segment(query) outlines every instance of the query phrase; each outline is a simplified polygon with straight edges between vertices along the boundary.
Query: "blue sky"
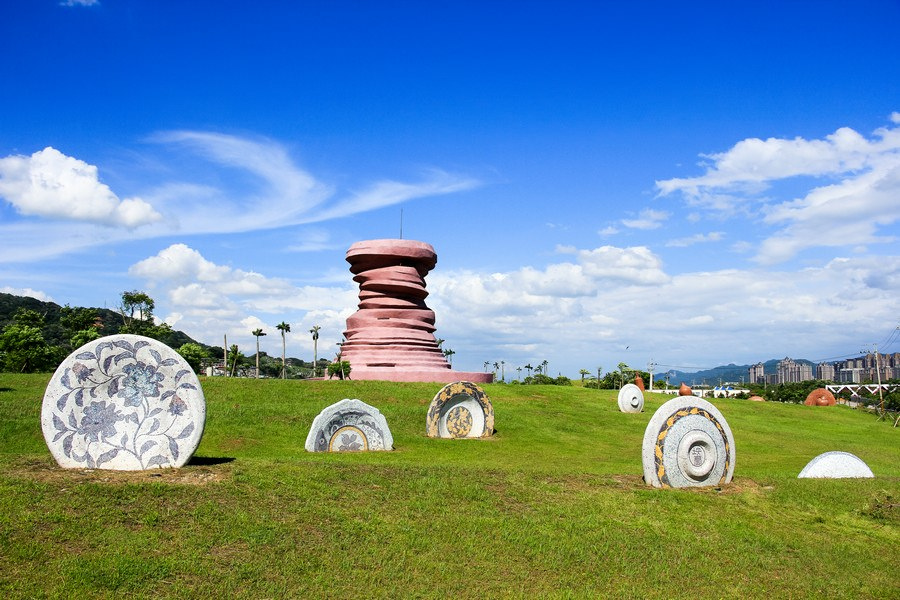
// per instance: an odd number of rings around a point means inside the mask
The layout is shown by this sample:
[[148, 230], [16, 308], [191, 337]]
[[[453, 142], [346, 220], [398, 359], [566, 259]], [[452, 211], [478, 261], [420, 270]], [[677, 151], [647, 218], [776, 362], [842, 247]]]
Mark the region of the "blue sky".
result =
[[438, 330], [459, 369], [479, 370], [485, 361], [506, 361], [508, 369], [548, 360], [551, 374], [654, 362], [687, 370], [787, 356], [817, 360], [848, 355], [881, 342], [897, 327], [900, 284], [900, 2], [799, 2], [180, 2], [12, 0], [0, 7], [0, 217], [0, 290], [76, 305], [116, 307], [122, 290], [143, 289], [157, 300], [157, 316], [205, 343], [220, 345], [225, 334], [249, 353], [256, 343], [249, 331], [263, 327], [262, 349], [280, 354], [276, 323], [289, 321], [288, 354], [303, 357], [312, 354], [311, 325], [321, 325], [320, 353], [332, 352], [358, 299], [343, 254], [355, 240], [399, 237], [402, 211], [403, 237], [432, 243], [440, 259], [427, 281]]

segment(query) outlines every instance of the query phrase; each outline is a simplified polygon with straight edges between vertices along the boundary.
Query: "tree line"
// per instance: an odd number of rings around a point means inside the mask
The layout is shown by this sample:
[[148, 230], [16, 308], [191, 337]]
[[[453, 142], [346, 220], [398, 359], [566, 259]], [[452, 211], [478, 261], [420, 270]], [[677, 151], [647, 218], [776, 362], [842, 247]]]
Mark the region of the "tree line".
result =
[[156, 339], [177, 351], [197, 373], [201, 373], [204, 368], [214, 366], [223, 367], [226, 375], [251, 375], [276, 378], [301, 378], [321, 376], [330, 370], [339, 377], [350, 375], [349, 363], [332, 367], [332, 361], [318, 358], [318, 324], [310, 330], [314, 344], [314, 358], [312, 362], [285, 356], [285, 335], [291, 331], [290, 324], [283, 322], [276, 326], [282, 337], [282, 357], [273, 357], [259, 350], [258, 338], [267, 334], [260, 328], [251, 332], [258, 339], [255, 359], [244, 355], [234, 343], [228, 348], [203, 344], [163, 322], [157, 323], [154, 315], [155, 301], [145, 292], [133, 290], [122, 292], [117, 310], [63, 306], [29, 297], [0, 293], [0, 372], [51, 372], [74, 350], [95, 339], [113, 334], [136, 334]]

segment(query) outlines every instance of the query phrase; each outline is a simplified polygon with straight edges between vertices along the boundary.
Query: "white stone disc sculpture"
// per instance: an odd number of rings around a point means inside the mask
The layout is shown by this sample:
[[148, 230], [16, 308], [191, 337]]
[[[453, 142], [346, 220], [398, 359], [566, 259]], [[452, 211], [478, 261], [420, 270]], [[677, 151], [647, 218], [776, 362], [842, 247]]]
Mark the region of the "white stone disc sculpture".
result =
[[460, 381], [445, 385], [434, 397], [429, 407], [426, 419], [426, 434], [430, 437], [463, 439], [461, 438], [481, 438], [490, 437], [494, 430], [494, 414], [491, 402], [482, 389], [474, 383], [466, 381]]
[[621, 412], [630, 413], [639, 413], [643, 411], [644, 403], [643, 393], [639, 387], [632, 383], [628, 383], [621, 388], [618, 394], [618, 405]]
[[865, 462], [858, 457], [851, 453], [840, 451], [831, 451], [819, 455], [812, 459], [803, 469], [797, 478], [873, 478], [874, 474]]
[[304, 446], [308, 452], [335, 452], [389, 450], [393, 450], [393, 439], [386, 420], [379, 410], [357, 399], [344, 399], [324, 409], [314, 420]]
[[205, 426], [206, 406], [199, 380], [187, 362], [175, 351], [157, 340], [135, 335], [120, 334], [94, 340], [77, 349], [60, 364], [47, 387], [42, 404], [41, 427], [50, 452], [62, 468], [94, 468], [131, 471], [162, 467], [180, 467], [186, 464], [198, 446]]
[[669, 400], [657, 410], [649, 422], [643, 439], [642, 456], [644, 479], [651, 486], [666, 488], [700, 487], [726, 484], [732, 480], [735, 463], [735, 444], [730, 428], [719, 410], [706, 400], [691, 396], [685, 396]]

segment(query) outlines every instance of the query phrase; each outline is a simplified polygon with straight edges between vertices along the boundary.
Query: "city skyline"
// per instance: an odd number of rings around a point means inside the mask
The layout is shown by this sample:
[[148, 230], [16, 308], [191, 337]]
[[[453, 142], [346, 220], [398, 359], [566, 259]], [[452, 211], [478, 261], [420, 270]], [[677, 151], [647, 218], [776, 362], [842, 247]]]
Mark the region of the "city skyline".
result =
[[[220, 345], [223, 335], [244, 349], [256, 348], [251, 331], [289, 321], [288, 355], [312, 356], [311, 326], [320, 325], [319, 356], [331, 356], [359, 299], [343, 253], [356, 241], [401, 236], [434, 245], [439, 263], [425, 280], [438, 331], [459, 370], [480, 370], [484, 361], [521, 365], [549, 360], [551, 375], [654, 363], [699, 370], [722, 364], [751, 364], [764, 354], [801, 356], [818, 361], [881, 342], [897, 326], [900, 285], [900, 60], [900, 43], [891, 26], [900, 19], [900, 4], [886, 0], [805, 5], [641, 2], [629, 4], [462, 2], [443, 8], [402, 3], [261, 3], [240, 8], [206, 1], [178, 4], [37, 0], [0, 7], [0, 45], [11, 58], [0, 66], [9, 91], [0, 101], [0, 290], [73, 305], [116, 308], [122, 290], [142, 289], [155, 299], [158, 317], [206, 344]], [[280, 335], [261, 339], [262, 350], [280, 356]]]

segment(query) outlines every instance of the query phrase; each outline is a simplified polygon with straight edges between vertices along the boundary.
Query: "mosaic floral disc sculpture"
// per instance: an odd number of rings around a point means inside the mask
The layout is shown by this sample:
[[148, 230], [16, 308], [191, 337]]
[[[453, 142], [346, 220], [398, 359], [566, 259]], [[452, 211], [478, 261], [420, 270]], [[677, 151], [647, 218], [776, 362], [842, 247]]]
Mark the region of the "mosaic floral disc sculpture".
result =
[[735, 463], [735, 446], [731, 431], [721, 412], [708, 401], [695, 397], [679, 397], [666, 402], [655, 413], [647, 426], [643, 440], [642, 454], [644, 481], [655, 487], [674, 488], [714, 486], [729, 483], [732, 479]]
[[855, 455], [851, 453], [839, 451], [831, 451], [819, 455], [809, 462], [799, 474], [797, 478], [873, 478], [874, 474], [865, 462]]
[[483, 438], [492, 436], [494, 427], [494, 415], [491, 402], [480, 387], [471, 382], [461, 381], [451, 383], [443, 387], [434, 397], [429, 407], [426, 422], [426, 432], [429, 437], [450, 438]]
[[393, 439], [386, 420], [379, 410], [357, 399], [345, 399], [325, 408], [314, 420], [305, 444], [306, 450], [312, 452], [334, 452], [388, 450], [393, 450]]
[[205, 400], [198, 378], [185, 360], [172, 349], [155, 339], [125, 334], [105, 337], [88, 343], [75, 351], [62, 362], [50, 380], [43, 399], [41, 425], [49, 450], [59, 465], [65, 468], [95, 468], [115, 470], [142, 470], [157, 467], [180, 467], [187, 463], [198, 446], [204, 430], [206, 411]]
[[642, 390], [638, 385], [629, 383], [624, 385], [620, 390], [618, 394], [618, 405], [621, 412], [632, 413], [639, 413], [643, 411], [644, 401]]

